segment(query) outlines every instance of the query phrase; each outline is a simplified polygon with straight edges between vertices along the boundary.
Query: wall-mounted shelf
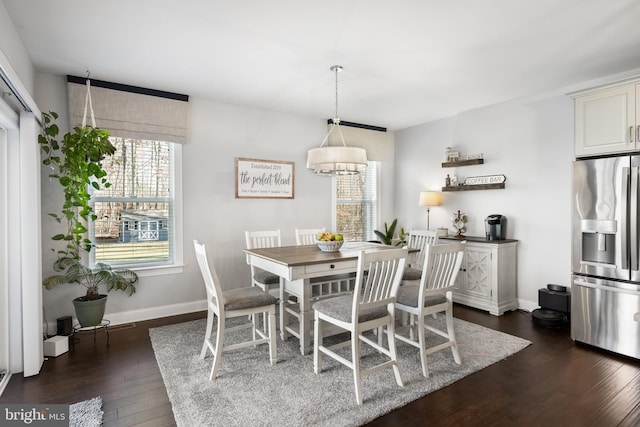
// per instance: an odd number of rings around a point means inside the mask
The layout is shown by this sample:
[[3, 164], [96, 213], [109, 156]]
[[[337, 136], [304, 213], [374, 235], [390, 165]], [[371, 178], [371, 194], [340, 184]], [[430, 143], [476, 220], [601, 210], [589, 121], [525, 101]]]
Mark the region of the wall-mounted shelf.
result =
[[444, 168], [456, 167], [461, 166], [477, 165], [485, 163], [483, 158], [478, 158], [480, 159], [474, 159], [464, 160], [454, 161], [444, 162], [440, 165]]
[[505, 183], [496, 183], [494, 184], [489, 184], [467, 185], [452, 186], [446, 187], [442, 187], [442, 192], [464, 191], [477, 190], [500, 189], [505, 189]]

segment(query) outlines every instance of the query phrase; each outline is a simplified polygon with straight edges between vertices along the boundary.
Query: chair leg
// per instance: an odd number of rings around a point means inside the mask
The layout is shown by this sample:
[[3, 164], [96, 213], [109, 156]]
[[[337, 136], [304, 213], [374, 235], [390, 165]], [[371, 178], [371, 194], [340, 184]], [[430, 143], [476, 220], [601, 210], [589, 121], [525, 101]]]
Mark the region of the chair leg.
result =
[[208, 341], [210, 341], [214, 316], [211, 310], [208, 310], [207, 319], [207, 324], [206, 329], [205, 336], [201, 352], [199, 357], [200, 359], [204, 359], [205, 358], [208, 347]]
[[458, 349], [457, 344], [453, 322], [453, 309], [451, 301], [446, 311], [446, 321], [448, 338], [451, 343], [451, 347], [455, 362], [458, 364], [461, 364], [461, 360]]
[[269, 339], [269, 343], [270, 359], [271, 365], [275, 365], [277, 362], [277, 358], [276, 335], [276, 324], [275, 307], [269, 314], [268, 319]]
[[322, 321], [319, 317], [318, 312], [315, 312], [314, 333], [314, 360], [313, 358], [314, 366], [314, 373], [319, 374], [322, 370], [322, 353], [319, 349], [319, 346], [322, 345], [323, 337], [322, 325], [321, 324]]
[[395, 362], [392, 367], [394, 372], [395, 379], [398, 386], [403, 387], [404, 385], [401, 376], [398, 364], [397, 355], [397, 351], [395, 335], [395, 326], [392, 321], [387, 327], [387, 337], [389, 349], [391, 355], [391, 359]]
[[419, 346], [423, 377], [428, 378], [429, 376], [428, 366], [427, 359], [427, 353], [426, 348], [427, 344], [425, 334], [424, 319], [424, 315], [420, 314], [418, 321], [418, 326], [417, 330]]
[[363, 400], [362, 397], [361, 385], [360, 366], [360, 341], [359, 336], [357, 331], [352, 330], [351, 333], [352, 357], [353, 373], [354, 377], [354, 381], [356, 400], [358, 405], [362, 405]]
[[216, 376], [217, 371], [220, 365], [220, 362], [223, 351], [225, 335], [225, 319], [219, 318], [218, 317], [217, 333], [215, 350], [213, 363], [210, 375], [209, 380], [213, 380]]

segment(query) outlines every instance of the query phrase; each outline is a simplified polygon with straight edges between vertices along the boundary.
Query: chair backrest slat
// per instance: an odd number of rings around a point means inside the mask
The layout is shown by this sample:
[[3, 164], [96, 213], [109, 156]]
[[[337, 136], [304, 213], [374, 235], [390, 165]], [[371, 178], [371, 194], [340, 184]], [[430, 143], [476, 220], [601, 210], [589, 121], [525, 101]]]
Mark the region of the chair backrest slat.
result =
[[465, 241], [447, 244], [431, 245], [426, 246], [423, 270], [420, 284], [421, 288], [420, 295], [427, 295], [435, 293], [443, 293], [453, 288], [462, 263], [464, 255]]
[[301, 229], [295, 228], [296, 245], [311, 245], [316, 243], [317, 237], [320, 232], [325, 231], [325, 228], [321, 228]]
[[274, 247], [281, 247], [281, 236], [279, 228], [278, 230], [262, 231], [245, 231], [245, 237], [247, 249], [254, 249]]
[[394, 302], [402, 276], [406, 261], [408, 250], [404, 249], [388, 249], [370, 252], [361, 251], [358, 260], [358, 268], [354, 292], [353, 317], [355, 322], [361, 309], [380, 307]]
[[422, 262], [425, 256], [425, 250], [428, 245], [434, 245], [438, 244], [438, 235], [436, 231], [417, 229], [412, 229], [409, 234], [408, 245], [409, 249], [419, 249], [419, 252], [413, 253], [410, 259], [410, 265], [414, 268], [421, 269], [423, 266]]
[[194, 247], [198, 264], [204, 281], [207, 294], [207, 300], [213, 311], [223, 316], [224, 306], [224, 301], [220, 284], [216, 271], [213, 265], [209, 260], [206, 251], [205, 245], [194, 239]]

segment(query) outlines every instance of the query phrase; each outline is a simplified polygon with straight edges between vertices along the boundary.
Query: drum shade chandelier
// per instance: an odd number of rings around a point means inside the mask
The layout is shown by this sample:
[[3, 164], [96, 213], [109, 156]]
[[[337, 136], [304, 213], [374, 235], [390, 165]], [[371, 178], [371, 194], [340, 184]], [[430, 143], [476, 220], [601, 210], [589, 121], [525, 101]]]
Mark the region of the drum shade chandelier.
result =
[[[307, 168], [312, 169], [315, 174], [327, 176], [338, 175], [351, 175], [361, 173], [367, 165], [367, 157], [365, 149], [358, 147], [347, 147], [343, 135], [340, 128], [340, 120], [338, 116], [338, 74], [344, 67], [336, 65], [329, 69], [335, 73], [335, 100], [335, 115], [328, 133], [318, 148], [313, 148], [308, 151], [307, 164]], [[337, 130], [343, 146], [329, 146], [329, 137], [334, 130]]]

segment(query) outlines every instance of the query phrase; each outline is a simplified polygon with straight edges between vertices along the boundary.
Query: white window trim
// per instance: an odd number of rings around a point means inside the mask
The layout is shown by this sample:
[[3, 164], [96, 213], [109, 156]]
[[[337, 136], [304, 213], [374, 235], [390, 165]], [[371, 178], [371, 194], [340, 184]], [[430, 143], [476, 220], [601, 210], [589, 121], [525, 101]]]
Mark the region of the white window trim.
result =
[[[381, 182], [382, 172], [382, 161], [369, 161], [376, 163], [376, 180], [377, 184], [376, 189], [376, 219], [375, 217], [376, 225], [380, 223], [381, 214], [382, 206], [382, 187]], [[337, 201], [337, 180], [334, 175], [331, 179], [331, 215], [332, 231], [337, 229], [336, 213]]]
[[173, 162], [174, 174], [173, 180], [174, 184], [173, 210], [174, 208], [174, 234], [173, 263], [165, 263], [161, 264], [144, 266], [140, 265], [127, 266], [125, 267], [137, 273], [139, 277], [147, 277], [163, 275], [178, 274], [182, 273], [184, 268], [183, 249], [183, 167], [182, 144], [173, 143], [174, 154]]

